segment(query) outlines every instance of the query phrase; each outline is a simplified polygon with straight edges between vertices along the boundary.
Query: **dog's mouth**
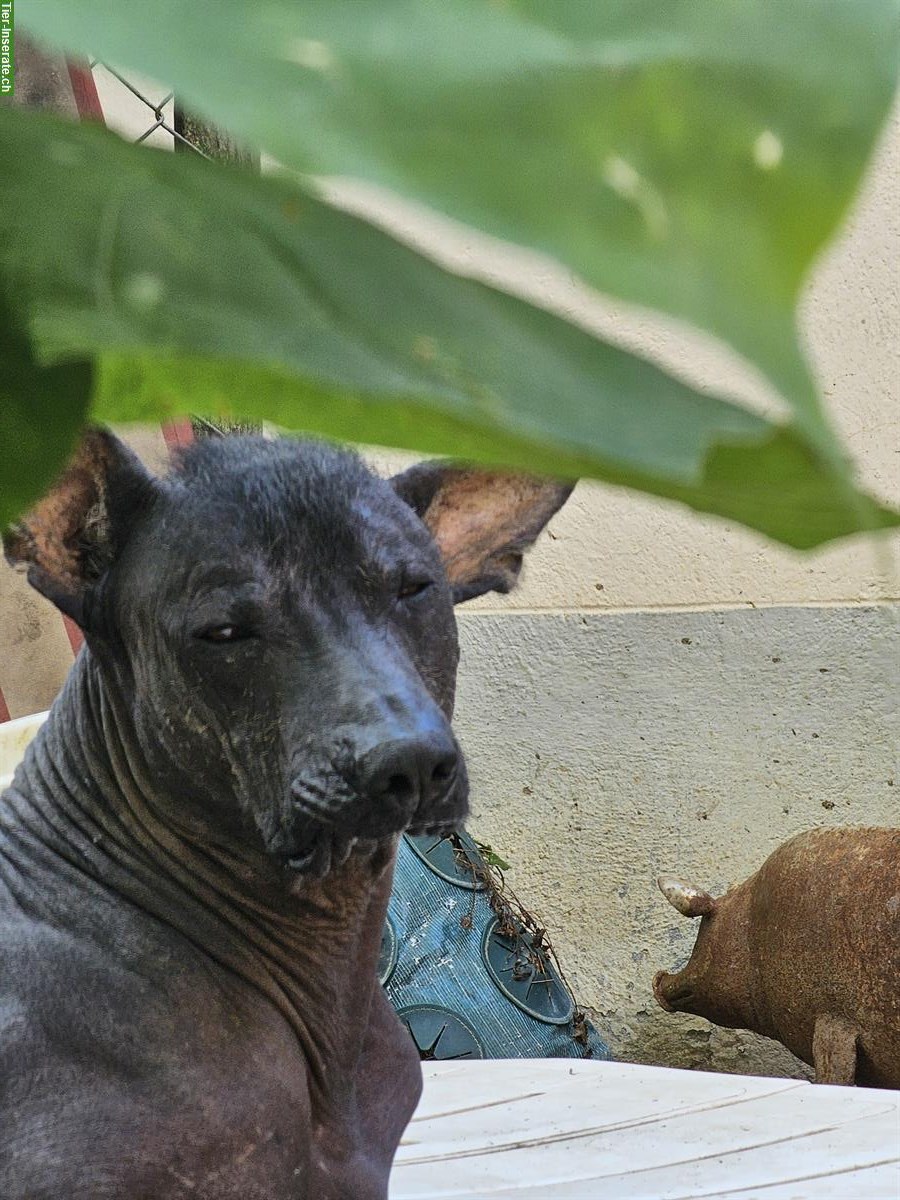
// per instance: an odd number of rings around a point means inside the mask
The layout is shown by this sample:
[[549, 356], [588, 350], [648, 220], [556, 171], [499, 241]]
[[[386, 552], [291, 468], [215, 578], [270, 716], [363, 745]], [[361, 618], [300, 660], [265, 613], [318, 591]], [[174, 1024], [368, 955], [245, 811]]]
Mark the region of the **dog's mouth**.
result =
[[298, 800], [299, 788], [293, 787], [295, 816], [288, 847], [280, 855], [288, 872], [318, 881], [344, 866], [353, 855], [370, 856], [405, 834], [443, 836], [459, 831], [464, 825], [468, 812], [468, 783], [463, 771], [444, 796], [418, 809], [405, 821], [385, 817], [373, 819], [362, 797], [345, 798], [343, 804], [326, 807], [317, 804], [314, 811]]
[[286, 868], [291, 872], [316, 880], [323, 879], [334, 870], [343, 866], [354, 852], [372, 854], [386, 839], [365, 839], [343, 835], [323, 824], [320, 833], [302, 852], [286, 859]]
[[461, 832], [468, 814], [467, 809], [466, 812], [454, 819], [443, 820], [426, 823], [412, 823], [404, 832], [414, 837], [423, 836], [438, 836], [443, 837], [454, 833]]

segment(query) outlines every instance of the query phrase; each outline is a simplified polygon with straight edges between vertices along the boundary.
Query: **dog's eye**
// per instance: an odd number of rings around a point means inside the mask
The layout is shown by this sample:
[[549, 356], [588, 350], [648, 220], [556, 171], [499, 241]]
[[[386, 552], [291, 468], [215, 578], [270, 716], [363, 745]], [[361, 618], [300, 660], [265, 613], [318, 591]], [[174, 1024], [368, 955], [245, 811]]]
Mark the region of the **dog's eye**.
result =
[[202, 640], [215, 643], [227, 643], [245, 639], [251, 636], [248, 630], [234, 624], [221, 624], [201, 631], [197, 636]]
[[421, 595], [433, 586], [433, 581], [429, 579], [412, 579], [403, 581], [398, 590], [397, 596], [399, 600], [407, 600], [415, 598]]

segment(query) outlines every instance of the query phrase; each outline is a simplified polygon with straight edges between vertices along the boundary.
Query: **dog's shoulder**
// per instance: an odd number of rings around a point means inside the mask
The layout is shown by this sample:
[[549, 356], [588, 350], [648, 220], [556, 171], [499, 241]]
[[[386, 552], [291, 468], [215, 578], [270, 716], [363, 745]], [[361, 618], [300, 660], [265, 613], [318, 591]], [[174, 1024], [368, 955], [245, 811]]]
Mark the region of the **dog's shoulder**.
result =
[[[271, 1037], [259, 1044], [255, 1005], [212, 972], [193, 972], [190, 959], [168, 952], [169, 986], [160, 986], [153, 962], [166, 952], [165, 943], [119, 954], [38, 921], [0, 916], [0, 1195], [6, 1200], [22, 1200], [33, 1195], [60, 1195], [85, 1200], [103, 1195], [160, 1195], [186, 1197], [201, 1193], [221, 1200], [262, 1200], [272, 1194], [292, 1195], [293, 1170], [306, 1171], [309, 1111], [304, 1070], [276, 1068], [286, 1046]], [[283, 1190], [270, 1193], [260, 1180], [278, 1179]]]

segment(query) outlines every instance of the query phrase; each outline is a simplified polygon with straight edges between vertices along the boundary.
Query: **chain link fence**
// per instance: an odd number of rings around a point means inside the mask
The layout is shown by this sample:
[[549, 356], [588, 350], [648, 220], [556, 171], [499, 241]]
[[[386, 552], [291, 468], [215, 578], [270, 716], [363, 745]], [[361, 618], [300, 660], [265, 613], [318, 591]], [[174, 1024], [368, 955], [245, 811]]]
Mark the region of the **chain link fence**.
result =
[[146, 143], [164, 148], [182, 148], [208, 158], [199, 146], [185, 136], [179, 127], [181, 123], [173, 92], [138, 77], [127, 77], [108, 63], [95, 58], [90, 64], [107, 124], [112, 128], [137, 144]]
[[126, 74], [102, 59], [94, 59], [89, 65], [106, 125], [131, 142], [177, 151], [189, 151], [206, 159], [225, 160], [255, 169], [259, 166], [258, 156], [241, 147], [226, 133], [205, 123], [180, 107], [172, 91], [159, 84], [130, 72]]

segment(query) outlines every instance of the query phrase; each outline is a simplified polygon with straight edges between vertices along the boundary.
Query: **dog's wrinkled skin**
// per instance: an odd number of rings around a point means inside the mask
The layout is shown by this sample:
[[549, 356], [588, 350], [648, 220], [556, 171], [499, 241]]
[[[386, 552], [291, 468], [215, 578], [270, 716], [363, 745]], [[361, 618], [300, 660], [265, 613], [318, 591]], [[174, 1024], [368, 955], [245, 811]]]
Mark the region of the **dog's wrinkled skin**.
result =
[[455, 827], [467, 814], [467, 774], [450, 726], [458, 652], [452, 602], [514, 585], [524, 552], [569, 492], [561, 485], [426, 464], [385, 483], [354, 457], [316, 444], [227, 438], [193, 447], [168, 479], [154, 480], [111, 434], [91, 432], [56, 488], [5, 541], [9, 561], [26, 564], [31, 582], [84, 628], [87, 642], [56, 705], [0, 802], [0, 1194], [7, 1200], [319, 1200], [384, 1198], [392, 1156], [420, 1093], [418, 1057], [376, 982], [376, 964], [399, 833]]

